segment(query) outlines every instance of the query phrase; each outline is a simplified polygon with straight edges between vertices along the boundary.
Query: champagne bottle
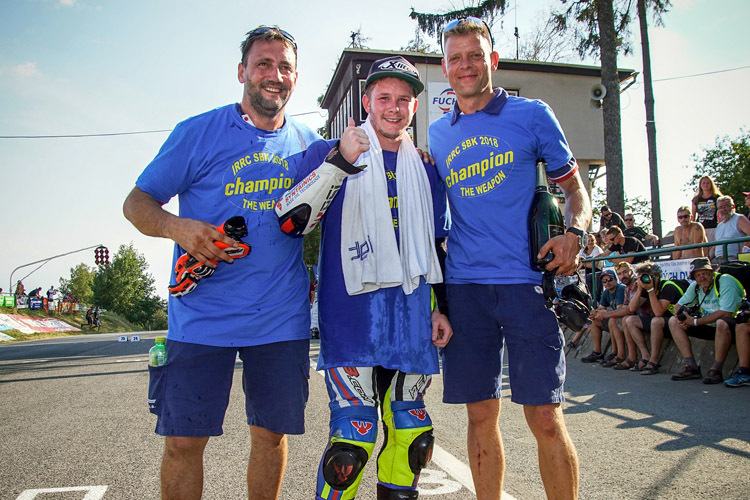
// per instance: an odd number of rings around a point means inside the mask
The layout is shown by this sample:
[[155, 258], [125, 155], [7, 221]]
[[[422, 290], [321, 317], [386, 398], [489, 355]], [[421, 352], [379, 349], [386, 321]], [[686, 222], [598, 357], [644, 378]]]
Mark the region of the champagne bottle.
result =
[[546, 172], [546, 162], [542, 159], [538, 159], [536, 164], [537, 172], [537, 182], [530, 213], [528, 218], [530, 263], [533, 269], [544, 272], [546, 265], [554, 259], [553, 253], [549, 252], [539, 260], [537, 256], [541, 248], [553, 237], [564, 234], [565, 229], [563, 216], [556, 199], [550, 192]]

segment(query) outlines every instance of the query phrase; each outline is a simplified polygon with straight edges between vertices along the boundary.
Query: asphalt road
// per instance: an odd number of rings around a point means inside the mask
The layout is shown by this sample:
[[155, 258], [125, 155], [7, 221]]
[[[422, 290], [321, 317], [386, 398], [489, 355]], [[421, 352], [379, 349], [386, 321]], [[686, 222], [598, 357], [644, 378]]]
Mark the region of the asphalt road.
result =
[[[155, 333], [142, 333], [142, 342], [117, 342], [117, 334], [104, 334], [0, 344], [0, 500], [77, 500], [158, 499], [158, 472], [163, 440], [154, 434], [155, 418], [146, 410], [147, 353]], [[747, 499], [750, 484], [750, 388], [729, 389], [723, 386], [706, 386], [697, 381], [673, 382], [664, 374], [648, 377], [593, 366], [570, 360], [565, 409], [568, 427], [581, 459], [581, 499]], [[420, 483], [421, 499], [474, 499], [465, 450], [466, 417], [464, 407], [441, 404], [442, 379], [436, 375], [426, 401], [435, 425], [438, 448]], [[225, 435], [210, 440], [205, 457], [205, 499], [245, 499], [244, 471], [250, 445], [244, 414], [241, 382], [238, 376], [224, 427]], [[290, 456], [281, 499], [312, 499], [317, 464], [327, 436], [328, 408], [323, 378], [312, 371], [306, 435], [289, 437]], [[505, 399], [500, 421], [506, 453], [505, 491], [510, 499], [542, 499], [544, 494], [537, 467], [535, 442], [524, 421], [522, 408]], [[375, 470], [370, 462], [358, 498], [374, 499]], [[318, 345], [313, 342], [310, 360], [315, 361]]]

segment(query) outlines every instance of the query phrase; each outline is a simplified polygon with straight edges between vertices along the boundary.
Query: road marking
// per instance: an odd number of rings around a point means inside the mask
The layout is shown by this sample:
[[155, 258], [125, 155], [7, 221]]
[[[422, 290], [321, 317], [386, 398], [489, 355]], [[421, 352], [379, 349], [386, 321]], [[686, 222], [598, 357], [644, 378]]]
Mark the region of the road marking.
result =
[[16, 500], [31, 500], [36, 499], [38, 494], [51, 493], [86, 491], [86, 495], [80, 500], [100, 500], [103, 498], [108, 486], [103, 485], [101, 486], [92, 486], [70, 487], [36, 489], [26, 490], [21, 493]]
[[[471, 473], [469, 466], [436, 444], [433, 449], [432, 457], [432, 461], [451, 476], [455, 480], [472, 493], [476, 494]], [[422, 473], [428, 472], [427, 478], [420, 477], [420, 485], [425, 478], [427, 483], [438, 483], [442, 485], [437, 488], [433, 489], [420, 489], [420, 494], [425, 495], [433, 495], [453, 492], [458, 490], [450, 489], [452, 481], [440, 477], [440, 471], [429, 470], [425, 469]], [[318, 362], [310, 358], [310, 365], [312, 369], [322, 376], [324, 376], [324, 371], [315, 370]], [[503, 490], [501, 500], [517, 500]]]

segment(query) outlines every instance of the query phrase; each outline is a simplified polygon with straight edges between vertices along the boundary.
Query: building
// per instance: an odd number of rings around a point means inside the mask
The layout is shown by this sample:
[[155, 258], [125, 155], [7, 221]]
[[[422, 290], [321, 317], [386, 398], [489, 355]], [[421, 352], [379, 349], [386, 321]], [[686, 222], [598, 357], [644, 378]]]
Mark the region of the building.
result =
[[[583, 179], [592, 178], [604, 163], [603, 120], [599, 101], [592, 99], [592, 89], [601, 82], [601, 68], [596, 66], [536, 62], [500, 59], [498, 70], [492, 76], [493, 86], [501, 86], [514, 95], [542, 100], [551, 106], [561, 124], [581, 170]], [[322, 102], [322, 107], [328, 110], [329, 116], [328, 128], [329, 137], [340, 137], [348, 122], [348, 117], [352, 116], [358, 125], [367, 118], [361, 99], [364, 89], [364, 84], [371, 65], [375, 60], [394, 55], [403, 55], [418, 68], [426, 89], [419, 97], [420, 103], [410, 132], [418, 148], [428, 150], [427, 131], [430, 123], [452, 108], [454, 101], [453, 93], [443, 73], [441, 63], [442, 55], [407, 52], [369, 50], [348, 48], [342, 54]], [[620, 69], [619, 74], [621, 82], [631, 79], [635, 80], [637, 74], [634, 70]]]

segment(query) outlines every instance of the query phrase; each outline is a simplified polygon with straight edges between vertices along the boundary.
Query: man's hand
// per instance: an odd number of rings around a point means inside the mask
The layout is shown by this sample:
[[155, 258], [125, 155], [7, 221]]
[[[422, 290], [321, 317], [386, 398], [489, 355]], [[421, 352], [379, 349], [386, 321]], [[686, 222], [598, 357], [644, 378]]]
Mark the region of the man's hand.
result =
[[446, 346], [452, 336], [453, 331], [449, 321], [446, 316], [440, 313], [438, 309], [433, 310], [431, 315], [432, 333], [432, 343], [437, 347], [442, 348]]
[[167, 232], [170, 238], [183, 248], [189, 254], [208, 267], [216, 268], [218, 260], [232, 264], [234, 259], [213, 242], [221, 242], [232, 248], [238, 248], [238, 242], [217, 230], [217, 226], [198, 220], [183, 218], [173, 218], [170, 222]]
[[340, 140], [339, 147], [339, 151], [346, 161], [351, 164], [355, 163], [361, 154], [369, 150], [370, 146], [369, 140], [366, 131], [359, 127], [356, 127], [353, 118], [349, 117], [348, 121], [348, 125], [343, 134]]
[[572, 233], [565, 233], [549, 240], [540, 250], [538, 257], [540, 259], [551, 251], [555, 257], [544, 269], [553, 270], [557, 269], [556, 275], [568, 276], [573, 274], [578, 267], [580, 250], [578, 246], [578, 237]]

